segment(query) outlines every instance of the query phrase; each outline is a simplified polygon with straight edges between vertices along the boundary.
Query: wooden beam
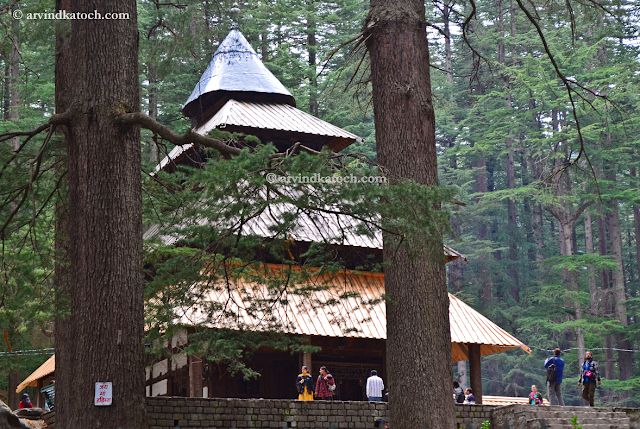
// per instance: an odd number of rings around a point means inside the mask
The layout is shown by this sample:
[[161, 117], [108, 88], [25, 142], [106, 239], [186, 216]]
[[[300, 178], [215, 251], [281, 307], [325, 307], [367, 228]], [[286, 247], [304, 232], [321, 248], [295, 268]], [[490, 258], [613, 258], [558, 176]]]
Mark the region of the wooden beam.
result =
[[201, 398], [203, 395], [203, 380], [202, 376], [203, 372], [203, 362], [199, 357], [194, 355], [189, 357], [190, 362], [189, 365], [189, 397], [196, 397]]
[[468, 344], [467, 347], [469, 360], [470, 380], [470, 386], [472, 389], [476, 404], [482, 404], [482, 390], [481, 367], [481, 346], [478, 344]]

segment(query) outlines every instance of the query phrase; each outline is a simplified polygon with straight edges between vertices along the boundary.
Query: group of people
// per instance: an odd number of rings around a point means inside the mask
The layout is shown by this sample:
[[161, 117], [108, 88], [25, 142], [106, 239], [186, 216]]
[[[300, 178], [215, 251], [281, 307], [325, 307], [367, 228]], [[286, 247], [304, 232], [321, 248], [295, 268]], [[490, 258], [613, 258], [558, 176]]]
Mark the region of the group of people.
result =
[[[562, 390], [561, 386], [563, 378], [564, 360], [560, 357], [561, 349], [555, 348], [553, 356], [545, 360], [544, 366], [547, 370], [547, 386], [551, 405], [557, 405], [564, 406], [564, 401], [562, 395]], [[596, 383], [601, 386], [601, 381], [598, 364], [593, 359], [593, 355], [591, 351], [586, 351], [584, 363], [580, 367], [578, 387], [582, 387], [582, 397], [592, 408], [594, 405], [594, 400], [596, 388]]]
[[[310, 374], [307, 366], [301, 366], [301, 372], [296, 379], [296, 387], [299, 395], [298, 400], [308, 401], [317, 400], [333, 400], [333, 394], [336, 388], [336, 382], [333, 376], [327, 370], [325, 366], [321, 367], [315, 383], [311, 374]], [[366, 394], [369, 401], [378, 402], [382, 401], [384, 388], [383, 380], [377, 374], [377, 370], [372, 370], [366, 384]]]
[[455, 402], [461, 404], [475, 404], [475, 399], [472, 388], [467, 388], [464, 392], [457, 381], [453, 381], [453, 397]]
[[[553, 356], [546, 359], [544, 365], [547, 371], [546, 378], [550, 404], [564, 406], [564, 402], [562, 394], [562, 388], [563, 374], [565, 362], [560, 356], [562, 349], [556, 348]], [[596, 388], [596, 383], [601, 386], [601, 381], [598, 364], [593, 359], [592, 351], [585, 352], [585, 361], [580, 367], [578, 387], [582, 387], [582, 398], [593, 407]], [[466, 404], [475, 404], [475, 400], [471, 388], [467, 388], [464, 393], [458, 382], [454, 380], [453, 385], [453, 395], [455, 403]], [[543, 402], [542, 394], [537, 390], [537, 385], [532, 385], [529, 397], [529, 404], [536, 405], [541, 405]]]

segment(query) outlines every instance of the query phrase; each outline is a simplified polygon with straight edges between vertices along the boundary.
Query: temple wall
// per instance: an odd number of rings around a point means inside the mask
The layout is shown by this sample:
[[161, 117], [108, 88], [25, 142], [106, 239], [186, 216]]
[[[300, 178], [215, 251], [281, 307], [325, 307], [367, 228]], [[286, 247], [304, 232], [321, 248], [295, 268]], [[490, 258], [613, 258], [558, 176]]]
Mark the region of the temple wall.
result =
[[[168, 397], [147, 398], [147, 413], [149, 429], [226, 428], [308, 428], [313, 429], [372, 428], [376, 418], [387, 416], [387, 403], [375, 403], [359, 401], [307, 402], [293, 400], [198, 398]], [[477, 405], [456, 405], [457, 429], [480, 429], [484, 421], [489, 421], [492, 428], [507, 429], [537, 429], [545, 427], [561, 417], [564, 422], [567, 417], [578, 416], [579, 422], [583, 422], [596, 429], [614, 427], [622, 429], [640, 429], [640, 409], [572, 407], [546, 407], [522, 405], [499, 406]], [[45, 414], [45, 420], [49, 424], [48, 429], [55, 429], [55, 413]], [[617, 425], [614, 415], [622, 418]]]

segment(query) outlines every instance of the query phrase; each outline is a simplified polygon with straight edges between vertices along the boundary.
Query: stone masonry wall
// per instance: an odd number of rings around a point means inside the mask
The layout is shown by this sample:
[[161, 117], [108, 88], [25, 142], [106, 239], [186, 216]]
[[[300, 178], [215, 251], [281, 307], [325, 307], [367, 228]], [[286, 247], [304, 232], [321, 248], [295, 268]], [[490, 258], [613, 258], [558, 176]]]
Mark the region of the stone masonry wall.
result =
[[[211, 429], [232, 428], [305, 428], [314, 429], [373, 428], [374, 421], [378, 418], [387, 416], [387, 403], [343, 401], [326, 402], [322, 401], [309, 402], [289, 400], [240, 399], [165, 397], [147, 398], [147, 415], [150, 429], [203, 428]], [[524, 429], [528, 426], [523, 422], [531, 419], [530, 412], [543, 412], [545, 417], [552, 417], [555, 413], [567, 411], [578, 416], [586, 412], [624, 412], [631, 419], [629, 429], [640, 429], [640, 410], [604, 408], [594, 409], [574, 407], [537, 407], [514, 405], [500, 407], [484, 405], [456, 405], [457, 429], [480, 429], [484, 421], [489, 421], [492, 428]], [[55, 429], [55, 413], [51, 412], [44, 416], [48, 429]]]

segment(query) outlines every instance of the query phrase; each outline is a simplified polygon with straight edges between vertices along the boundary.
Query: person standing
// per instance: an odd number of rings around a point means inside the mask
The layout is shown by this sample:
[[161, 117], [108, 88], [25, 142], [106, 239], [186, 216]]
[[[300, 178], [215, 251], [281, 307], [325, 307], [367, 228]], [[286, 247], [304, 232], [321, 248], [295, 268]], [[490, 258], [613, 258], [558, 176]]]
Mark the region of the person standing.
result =
[[[559, 357], [561, 353], [561, 349], [557, 347], [554, 351], [554, 356], [546, 359], [544, 366], [547, 370], [547, 385], [549, 400], [551, 405], [556, 405], [565, 406], [562, 394], [562, 388], [561, 384], [563, 379], [563, 371], [565, 363], [563, 359]], [[555, 376], [551, 373], [555, 373]]]
[[332, 375], [328, 373], [326, 367], [322, 366], [320, 369], [320, 374], [317, 379], [316, 383], [316, 387], [314, 396], [318, 399], [323, 400], [333, 400], [333, 392], [335, 389], [335, 381]]
[[308, 371], [308, 366], [301, 366], [301, 374], [299, 374], [296, 382], [296, 386], [299, 394], [298, 400], [307, 401], [313, 401], [314, 390], [314, 386], [313, 379], [311, 375]]
[[453, 394], [454, 402], [460, 404], [464, 403], [465, 397], [464, 392], [460, 386], [458, 381], [453, 381]]
[[589, 402], [589, 406], [594, 407], [594, 399], [596, 387], [596, 379], [599, 386], [601, 383], [598, 365], [593, 359], [591, 351], [587, 351], [585, 355], [585, 362], [581, 365], [578, 386], [580, 387], [581, 383], [583, 384], [582, 391], [582, 397], [585, 401]]
[[369, 401], [376, 402], [381, 402], [383, 394], [384, 386], [383, 380], [378, 376], [376, 370], [372, 370], [366, 384], [366, 394]]

